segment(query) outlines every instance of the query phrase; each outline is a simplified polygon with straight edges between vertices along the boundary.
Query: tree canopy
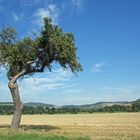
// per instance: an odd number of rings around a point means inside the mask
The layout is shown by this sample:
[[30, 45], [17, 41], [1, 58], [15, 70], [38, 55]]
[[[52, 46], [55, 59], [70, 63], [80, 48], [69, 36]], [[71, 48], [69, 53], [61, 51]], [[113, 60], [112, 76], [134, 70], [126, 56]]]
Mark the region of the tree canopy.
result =
[[27, 74], [33, 74], [37, 72], [43, 72], [45, 68], [48, 68], [51, 72], [52, 64], [54, 61], [59, 63], [62, 67], [66, 69], [70, 68], [72, 72], [82, 71], [82, 67], [78, 60], [77, 56], [76, 55], [76, 49], [74, 37], [72, 33], [64, 33], [60, 27], [56, 25], [53, 25], [51, 19], [47, 18], [44, 18], [44, 26], [41, 31], [39, 36], [38, 34], [33, 40], [31, 37], [25, 37], [22, 39], [18, 39], [17, 34], [15, 29], [11, 27], [4, 28], [0, 33], [0, 66], [4, 66], [7, 70], [7, 74], [8, 78], [13, 77], [18, 74], [22, 72], [21, 77]]

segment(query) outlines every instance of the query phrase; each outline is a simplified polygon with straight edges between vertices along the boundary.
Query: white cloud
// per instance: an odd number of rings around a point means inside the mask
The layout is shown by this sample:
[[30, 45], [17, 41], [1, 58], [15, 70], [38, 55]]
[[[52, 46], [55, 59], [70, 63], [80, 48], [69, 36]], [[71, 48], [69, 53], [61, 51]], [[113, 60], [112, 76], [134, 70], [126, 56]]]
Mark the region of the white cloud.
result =
[[0, 78], [2, 78], [6, 76], [6, 69], [2, 66], [0, 66]]
[[12, 12], [13, 19], [16, 21], [20, 20], [19, 19], [19, 16], [14, 12]]
[[44, 93], [44, 91], [52, 90], [56, 90], [62, 88], [63, 88], [68, 85], [69, 80], [72, 78], [72, 73], [69, 71], [65, 71], [62, 69], [58, 69], [53, 72], [47, 73], [46, 77], [45, 75], [38, 77], [25, 79], [20, 83], [21, 85], [21, 92], [23, 92], [23, 94], [29, 92], [27, 93], [31, 94], [35, 92]]
[[68, 94], [71, 93], [75, 93], [73, 94], [83, 92], [83, 90], [81, 89], [67, 89], [67, 91], [66, 89], [64, 93]]
[[20, 5], [22, 6], [26, 6], [30, 7], [31, 6], [36, 5], [41, 1], [39, 0], [20, 0]]
[[107, 86], [99, 87], [91, 88], [90, 90], [94, 93], [98, 93], [98, 95], [99, 97], [102, 93], [106, 98], [110, 99], [110, 98], [114, 100], [115, 100], [115, 97], [117, 101], [119, 98], [123, 98], [121, 99], [123, 100], [127, 99], [126, 100], [129, 98], [132, 98], [133, 95], [135, 99], [136, 97], [135, 98], [134, 94], [137, 95], [139, 93], [140, 89], [140, 88], [132, 85], [128, 85], [126, 86], [115, 87]]
[[103, 72], [102, 71], [105, 65], [105, 63], [97, 63], [91, 68], [91, 72], [95, 72], [95, 73], [99, 72]]
[[8, 85], [2, 82], [0, 82], [0, 102], [9, 101], [11, 101], [12, 100], [10, 92], [8, 88]]
[[82, 9], [83, 5], [83, 0], [77, 0], [63, 1], [59, 2], [59, 4], [56, 2], [52, 0], [47, 0], [43, 1], [44, 4], [45, 5], [39, 8], [34, 11], [33, 16], [31, 22], [36, 24], [40, 26], [44, 25], [43, 24], [43, 18], [46, 17], [52, 18], [53, 25], [54, 24], [59, 24], [57, 23], [62, 20], [60, 20], [60, 15], [63, 15], [61, 14], [68, 16], [71, 14], [69, 13], [73, 13], [75, 9], [78, 10]]
[[35, 11], [34, 16], [36, 19], [36, 23], [40, 26], [44, 25], [43, 24], [43, 18], [47, 17], [52, 18], [52, 20], [53, 24], [57, 24], [58, 22], [59, 15], [60, 11], [58, 7], [54, 4], [48, 4], [46, 8], [40, 8]]
[[77, 83], [72, 83], [74, 84], [66, 85], [62, 87], [63, 89], [72, 88], [78, 85]]
[[81, 8], [81, 7], [83, 4], [83, 0], [71, 0], [71, 2], [73, 6], [73, 7], [77, 8]]
[[67, 84], [64, 82], [58, 82], [60, 83], [56, 82], [46, 82], [49, 81], [47, 78], [35, 78], [35, 80], [34, 80], [30, 78], [31, 79], [28, 79], [24, 80], [24, 82], [21, 86], [23, 90], [26, 88], [26, 90], [30, 88], [30, 87], [33, 88], [28, 91], [31, 92], [31, 90], [35, 92], [42, 92], [46, 91], [47, 92], [49, 90], [54, 90], [59, 88]]
[[[77, 85], [78, 84], [71, 83], [71, 79], [73, 78], [73, 75], [71, 71], [69, 70], [64, 70], [60, 68], [60, 69], [55, 70], [52, 72], [47, 72], [43, 74], [38, 74], [33, 77], [26, 78], [21, 81], [19, 81], [19, 88], [21, 96], [21, 99], [25, 102], [32, 101], [49, 102], [48, 99], [48, 98], [52, 93], [53, 99], [51, 100], [56, 100], [55, 98], [55, 94], [59, 93], [60, 95], [70, 88]], [[0, 81], [0, 101], [12, 101], [11, 97], [10, 92], [7, 85], [8, 81], [5, 81], [4, 77], [2, 76], [5, 74], [2, 74], [1, 77], [3, 82]]]

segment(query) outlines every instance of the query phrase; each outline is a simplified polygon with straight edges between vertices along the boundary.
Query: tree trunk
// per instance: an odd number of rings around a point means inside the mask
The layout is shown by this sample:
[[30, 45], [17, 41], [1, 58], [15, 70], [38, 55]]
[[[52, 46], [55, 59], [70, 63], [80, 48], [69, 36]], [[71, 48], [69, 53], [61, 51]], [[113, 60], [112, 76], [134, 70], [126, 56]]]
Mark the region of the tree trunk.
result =
[[20, 125], [21, 117], [23, 106], [23, 104], [20, 100], [20, 98], [18, 86], [17, 82], [14, 82], [14, 83], [10, 81], [8, 85], [11, 92], [14, 105], [14, 113], [11, 124], [11, 129], [15, 131], [17, 131]]

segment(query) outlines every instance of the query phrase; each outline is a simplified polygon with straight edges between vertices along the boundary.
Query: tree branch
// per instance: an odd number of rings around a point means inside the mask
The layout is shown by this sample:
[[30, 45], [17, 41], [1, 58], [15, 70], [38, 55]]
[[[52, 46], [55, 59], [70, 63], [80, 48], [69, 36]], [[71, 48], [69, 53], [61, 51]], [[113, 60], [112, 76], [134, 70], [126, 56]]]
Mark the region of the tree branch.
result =
[[27, 74], [25, 70], [23, 70], [23, 71], [14, 76], [10, 81], [11, 84], [14, 84], [17, 80], [19, 78], [22, 76], [25, 76], [23, 75]]
[[5, 37], [1, 34], [0, 35], [5, 42]]
[[33, 65], [34, 61], [28, 61], [25, 66], [25, 71], [28, 73], [34, 72], [33, 71], [32, 63]]
[[20, 77], [32, 72], [33, 72], [33, 68], [31, 66], [32, 63], [35, 63], [32, 61], [28, 61], [26, 64], [25, 68], [26, 69], [21, 72], [17, 74], [13, 77], [11, 78], [10, 83], [13, 84], [17, 81], [18, 77], [19, 79]]
[[33, 73], [36, 72], [44, 72], [44, 67], [46, 66], [43, 66], [39, 69], [35, 69], [30, 65], [34, 63], [34, 61], [29, 61], [26, 63], [25, 70], [24, 70], [21, 72], [17, 74], [13, 77], [11, 78], [10, 83], [11, 85], [12, 83], [12, 85], [16, 83], [17, 79], [18, 79], [23, 76], [27, 74]]

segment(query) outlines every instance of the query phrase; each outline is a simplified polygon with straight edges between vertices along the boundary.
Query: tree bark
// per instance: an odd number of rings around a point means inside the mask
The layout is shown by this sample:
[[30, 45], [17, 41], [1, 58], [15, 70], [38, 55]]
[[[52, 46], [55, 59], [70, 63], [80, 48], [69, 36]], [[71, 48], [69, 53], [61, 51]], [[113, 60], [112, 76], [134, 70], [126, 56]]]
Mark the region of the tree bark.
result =
[[11, 124], [11, 128], [13, 131], [17, 131], [20, 125], [21, 117], [23, 106], [23, 104], [20, 99], [19, 89], [18, 86], [17, 81], [20, 77], [25, 75], [26, 73], [26, 71], [23, 71], [19, 73], [13, 77], [9, 77], [9, 81], [10, 79], [8, 86], [11, 92], [12, 97], [14, 105], [14, 113]]
[[13, 83], [10, 81], [8, 85], [11, 92], [14, 105], [14, 113], [11, 124], [11, 129], [15, 131], [18, 131], [18, 129], [20, 125], [21, 117], [23, 106], [23, 104], [20, 99], [19, 91], [17, 82]]
[[14, 113], [11, 124], [11, 129], [14, 131], [18, 131], [20, 124], [22, 112], [23, 106], [23, 104], [20, 99], [19, 89], [18, 87], [17, 80], [21, 77], [27, 74], [34, 72], [43, 72], [41, 68], [41, 70], [39, 69], [40, 70], [33, 69], [31, 65], [34, 62], [32, 61], [28, 61], [25, 67], [25, 70], [21, 71], [23, 72], [20, 72], [13, 77], [9, 77], [9, 81], [10, 79], [8, 86], [11, 92], [12, 97], [14, 105]]

